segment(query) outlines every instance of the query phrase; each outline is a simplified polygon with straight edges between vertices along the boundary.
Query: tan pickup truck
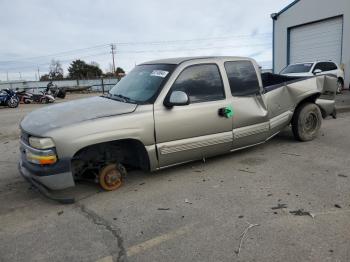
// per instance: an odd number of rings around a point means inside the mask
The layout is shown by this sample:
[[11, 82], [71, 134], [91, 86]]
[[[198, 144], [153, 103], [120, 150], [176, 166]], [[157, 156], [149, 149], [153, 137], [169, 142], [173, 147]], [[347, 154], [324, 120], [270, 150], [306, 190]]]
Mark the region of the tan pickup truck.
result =
[[237, 150], [264, 143], [290, 124], [296, 140], [307, 141], [315, 138], [321, 126], [322, 118], [334, 113], [334, 99], [337, 86], [337, 79], [331, 76], [319, 76], [304, 78], [289, 77], [271, 74], [261, 74], [257, 63], [252, 59], [240, 57], [196, 57], [168, 59], [148, 62], [137, 66], [104, 96], [82, 99], [50, 106], [34, 111], [26, 116], [21, 123], [21, 157], [19, 168], [22, 175], [43, 192], [49, 196], [48, 189], [56, 190], [74, 186], [77, 179], [90, 178], [99, 183], [104, 190], [114, 190], [120, 186], [127, 169], [131, 167], [149, 171], [153, 171], [175, 165]]

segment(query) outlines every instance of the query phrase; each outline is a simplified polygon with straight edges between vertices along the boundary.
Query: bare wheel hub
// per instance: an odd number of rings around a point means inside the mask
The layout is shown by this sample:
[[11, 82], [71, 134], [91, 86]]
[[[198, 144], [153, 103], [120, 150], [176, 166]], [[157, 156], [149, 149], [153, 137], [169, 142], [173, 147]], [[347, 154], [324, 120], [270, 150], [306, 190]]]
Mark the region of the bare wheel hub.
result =
[[122, 183], [122, 175], [118, 168], [116, 164], [109, 164], [101, 169], [99, 176], [99, 183], [104, 190], [111, 191], [116, 189], [120, 187]]

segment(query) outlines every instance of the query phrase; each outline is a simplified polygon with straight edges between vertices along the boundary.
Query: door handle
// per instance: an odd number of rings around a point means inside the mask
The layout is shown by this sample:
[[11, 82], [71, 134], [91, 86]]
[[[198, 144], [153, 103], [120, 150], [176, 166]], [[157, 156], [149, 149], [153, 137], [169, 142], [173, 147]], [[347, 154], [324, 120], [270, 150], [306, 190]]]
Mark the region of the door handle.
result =
[[233, 115], [234, 114], [232, 106], [228, 106], [226, 107], [220, 108], [218, 111], [219, 116], [229, 118], [231, 118]]

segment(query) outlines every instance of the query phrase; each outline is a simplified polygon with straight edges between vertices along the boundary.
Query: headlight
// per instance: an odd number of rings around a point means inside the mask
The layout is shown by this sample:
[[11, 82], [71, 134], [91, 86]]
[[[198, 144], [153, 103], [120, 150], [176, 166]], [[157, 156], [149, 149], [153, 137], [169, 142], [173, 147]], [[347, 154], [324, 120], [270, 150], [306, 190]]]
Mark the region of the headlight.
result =
[[29, 137], [29, 142], [30, 146], [31, 146], [38, 149], [46, 149], [55, 147], [54, 141], [50, 138], [45, 138]]

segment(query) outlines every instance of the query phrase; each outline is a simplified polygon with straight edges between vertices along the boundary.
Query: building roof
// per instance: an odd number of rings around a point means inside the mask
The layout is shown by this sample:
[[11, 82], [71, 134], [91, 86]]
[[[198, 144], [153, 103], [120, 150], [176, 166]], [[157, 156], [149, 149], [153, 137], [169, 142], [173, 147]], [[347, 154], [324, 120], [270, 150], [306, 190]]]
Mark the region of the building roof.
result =
[[285, 12], [286, 11], [299, 2], [300, 2], [300, 0], [296, 0], [294, 1], [285, 7], [277, 13], [275, 13], [271, 14], [271, 18], [274, 20], [277, 20], [278, 16]]

